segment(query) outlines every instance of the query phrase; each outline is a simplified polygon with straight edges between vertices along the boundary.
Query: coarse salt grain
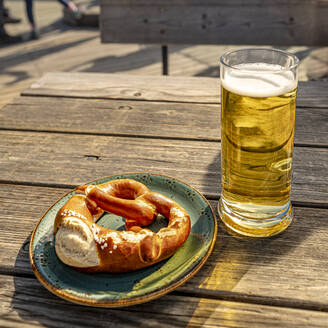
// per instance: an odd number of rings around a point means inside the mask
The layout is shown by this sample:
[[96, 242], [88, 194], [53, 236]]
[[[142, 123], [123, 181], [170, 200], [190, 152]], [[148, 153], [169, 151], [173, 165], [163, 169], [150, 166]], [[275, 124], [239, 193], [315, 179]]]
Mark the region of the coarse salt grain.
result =
[[61, 214], [61, 216], [70, 216], [80, 218], [84, 220], [87, 220], [86, 217], [79, 213], [69, 209], [65, 209]]
[[107, 233], [105, 237], [106, 238], [111, 238], [113, 243], [113, 244], [117, 244], [121, 242], [121, 239], [118, 233], [113, 231], [108, 233]]

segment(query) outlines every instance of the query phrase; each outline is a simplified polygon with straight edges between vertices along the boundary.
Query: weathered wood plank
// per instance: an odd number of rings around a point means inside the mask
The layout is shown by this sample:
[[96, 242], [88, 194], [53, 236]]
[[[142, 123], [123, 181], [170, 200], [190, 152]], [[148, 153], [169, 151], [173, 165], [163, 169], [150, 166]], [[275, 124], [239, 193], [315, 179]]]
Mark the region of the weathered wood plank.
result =
[[244, 0], [234, 1], [221, 0], [197, 1], [142, 1], [136, 0], [122, 1], [102, 0], [100, 22], [102, 42], [173, 44], [254, 44], [261, 45], [265, 44], [286, 45], [327, 45], [328, 35], [328, 27], [327, 23], [328, 9], [327, 1], [308, 1], [304, 0], [292, 1], [282, 1], [266, 0], [261, 2]]
[[[206, 295], [221, 298], [247, 301], [272, 305], [279, 305], [328, 311], [328, 272], [327, 268], [328, 258], [326, 247], [328, 240], [328, 209], [319, 209], [295, 207], [295, 221], [285, 233], [277, 237], [259, 241], [252, 241], [238, 240], [225, 233], [220, 225], [217, 241], [212, 254], [203, 268], [189, 281], [177, 290], [195, 296]], [[28, 255], [28, 245], [31, 232], [41, 216], [51, 205], [67, 192], [62, 189], [8, 185], [0, 184], [0, 211], [2, 215], [0, 223], [0, 246], [2, 250], [0, 254], [0, 271], [7, 274], [32, 276]], [[211, 201], [214, 209], [217, 201]]]
[[[218, 104], [220, 101], [220, 82], [218, 78], [196, 77], [139, 76], [124, 74], [79, 73], [70, 72], [70, 73], [56, 72], [45, 74], [41, 79], [31, 85], [29, 88], [22, 92], [22, 95], [35, 96], [58, 96], [67, 97], [90, 98], [115, 99], [183, 102], [205, 103]], [[299, 82], [298, 102], [297, 103], [298, 107], [327, 107], [328, 101], [327, 82], [319, 81]]]
[[[80, 184], [101, 177], [124, 172], [153, 172], [173, 176], [189, 183], [210, 197], [218, 198], [220, 187], [220, 144], [215, 142], [180, 140], [172, 140], [144, 138], [129, 138], [85, 135], [55, 134], [13, 131], [0, 131], [0, 160], [1, 180], [21, 183], [44, 184], [70, 186]], [[312, 203], [327, 205], [328, 164], [326, 160], [328, 153], [328, 149], [315, 149], [304, 147], [296, 147], [294, 153], [294, 174], [292, 200], [299, 202]]]
[[[22, 96], [14, 100], [0, 111], [0, 128], [7, 129], [36, 130], [78, 133], [84, 133], [109, 135], [138, 136], [193, 139], [219, 140], [219, 105], [185, 103], [159, 102], [100, 99], [66, 98], [48, 97]], [[321, 113], [319, 113], [317, 121], [322, 123]], [[328, 139], [326, 136], [324, 142]]]
[[203, 102], [218, 103], [219, 95], [218, 91], [219, 87], [219, 79], [202, 77], [174, 77], [152, 76], [139, 76], [119, 74], [83, 73], [49, 73], [44, 75], [41, 79], [34, 83], [29, 88], [22, 92], [22, 95], [41, 95], [78, 97], [95, 98], [118, 99], [147, 100], [174, 101]]
[[[63, 98], [60, 99], [60, 105], [57, 97], [45, 97], [23, 96], [16, 99], [0, 111], [0, 129], [13, 129], [35, 131], [43, 131], [98, 134], [107, 135], [138, 136], [209, 140], [214, 141], [220, 141], [220, 120], [219, 115], [220, 109], [218, 105], [208, 104], [178, 103], [149, 102], [139, 101], [99, 100]], [[297, 108], [295, 139], [296, 145], [313, 144], [317, 146], [328, 146], [328, 103], [326, 108]]]
[[147, 327], [247, 327], [290, 327], [308, 327], [310, 321], [312, 327], [326, 327], [328, 314], [323, 312], [291, 309], [251, 304], [172, 295], [167, 295], [151, 302], [127, 308], [115, 309], [87, 308], [72, 304], [53, 296], [34, 279], [15, 277], [2, 276], [0, 283], [0, 294], [1, 310], [0, 323], [1, 327], [79, 327], [134, 327], [138, 326]]

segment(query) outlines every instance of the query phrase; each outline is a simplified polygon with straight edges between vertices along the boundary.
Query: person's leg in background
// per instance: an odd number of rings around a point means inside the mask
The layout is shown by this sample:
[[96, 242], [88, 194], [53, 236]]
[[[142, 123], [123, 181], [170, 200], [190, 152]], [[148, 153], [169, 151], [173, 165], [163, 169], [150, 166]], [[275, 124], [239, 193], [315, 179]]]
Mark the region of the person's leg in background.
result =
[[34, 39], [34, 40], [39, 38], [39, 34], [36, 25], [33, 12], [33, 0], [25, 0], [26, 6], [26, 11], [31, 30], [30, 37], [30, 39]]

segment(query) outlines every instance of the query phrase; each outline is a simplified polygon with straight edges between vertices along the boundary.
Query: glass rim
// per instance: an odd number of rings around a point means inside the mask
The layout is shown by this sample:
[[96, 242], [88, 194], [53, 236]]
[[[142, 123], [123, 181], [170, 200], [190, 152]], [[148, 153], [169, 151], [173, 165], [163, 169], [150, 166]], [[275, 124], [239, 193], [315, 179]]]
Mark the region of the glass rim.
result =
[[[284, 71], [289, 71], [295, 68], [299, 65], [299, 60], [296, 55], [286, 51], [274, 48], [242, 48], [240, 49], [227, 51], [222, 55], [220, 57], [220, 63], [225, 66], [235, 70], [244, 71], [246, 72], [249, 71], [256, 74], [257, 73], [276, 73], [278, 74]], [[282, 54], [293, 59], [294, 63], [288, 67], [283, 67], [279, 70], [266, 70], [264, 69], [255, 71], [253, 70], [248, 70], [244, 68], [236, 67], [235, 65], [231, 65], [225, 62], [224, 60], [225, 58], [233, 53], [241, 52], [243, 51], [269, 51]]]

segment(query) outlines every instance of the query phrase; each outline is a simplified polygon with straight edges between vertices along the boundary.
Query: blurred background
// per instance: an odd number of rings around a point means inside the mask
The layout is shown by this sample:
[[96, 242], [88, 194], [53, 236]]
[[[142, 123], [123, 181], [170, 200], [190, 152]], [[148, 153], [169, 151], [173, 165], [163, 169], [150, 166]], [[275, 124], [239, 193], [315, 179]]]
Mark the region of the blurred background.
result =
[[[146, 75], [162, 75], [162, 67], [161, 47], [157, 45], [129, 44], [101, 43], [98, 22], [100, 9], [98, 0], [87, 0], [75, 2], [84, 14], [78, 17], [73, 14], [56, 0], [34, 0], [34, 14], [38, 30], [37, 38], [31, 38], [30, 25], [26, 15], [25, 1], [19, 0], [8, 0], [3, 2], [11, 16], [20, 20], [19, 22], [5, 24], [6, 31], [11, 36], [20, 36], [22, 40], [13, 44], [0, 43], [0, 109], [6, 104], [45, 73], [55, 71], [78, 72], [123, 73]], [[242, 48], [238, 45], [180, 45], [178, 46], [169, 46], [169, 75], [178, 76], [205, 76], [218, 77], [218, 60], [220, 55], [230, 49]], [[328, 81], [328, 47], [290, 46], [292, 47], [279, 47], [296, 54], [300, 60], [300, 73], [299, 77], [300, 81], [324, 79]]]

